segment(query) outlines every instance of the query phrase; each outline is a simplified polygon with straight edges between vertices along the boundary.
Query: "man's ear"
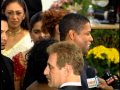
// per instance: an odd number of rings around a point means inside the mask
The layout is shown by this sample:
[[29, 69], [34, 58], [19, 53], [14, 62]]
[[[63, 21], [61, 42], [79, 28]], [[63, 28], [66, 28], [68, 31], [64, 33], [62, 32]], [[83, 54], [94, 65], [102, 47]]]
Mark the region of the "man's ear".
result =
[[71, 65], [66, 64], [65, 67], [66, 70], [69, 75], [73, 70]]
[[59, 34], [59, 27], [58, 23], [55, 27], [55, 33], [58, 34]]
[[68, 32], [68, 36], [70, 40], [74, 40], [75, 32], [76, 31], [71, 30]]
[[55, 29], [55, 34], [54, 39], [60, 41], [60, 34], [59, 29], [59, 25], [58, 24], [56, 25], [54, 31]]

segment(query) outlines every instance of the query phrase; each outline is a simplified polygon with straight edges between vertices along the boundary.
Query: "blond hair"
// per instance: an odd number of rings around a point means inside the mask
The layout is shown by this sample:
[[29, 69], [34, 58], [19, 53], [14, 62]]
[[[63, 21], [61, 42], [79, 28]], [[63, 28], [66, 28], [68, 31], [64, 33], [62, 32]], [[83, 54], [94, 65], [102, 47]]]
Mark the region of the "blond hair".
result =
[[72, 66], [74, 73], [75, 74], [79, 75], [81, 72], [83, 68], [84, 64], [83, 59], [83, 55], [81, 49], [74, 43], [73, 43], [66, 41], [61, 41], [63, 42], [59, 42], [52, 45], [48, 47], [47, 51], [49, 55], [53, 53], [57, 53], [57, 62], [56, 62], [58, 66], [60, 69], [66, 65], [64, 64], [68, 64]]

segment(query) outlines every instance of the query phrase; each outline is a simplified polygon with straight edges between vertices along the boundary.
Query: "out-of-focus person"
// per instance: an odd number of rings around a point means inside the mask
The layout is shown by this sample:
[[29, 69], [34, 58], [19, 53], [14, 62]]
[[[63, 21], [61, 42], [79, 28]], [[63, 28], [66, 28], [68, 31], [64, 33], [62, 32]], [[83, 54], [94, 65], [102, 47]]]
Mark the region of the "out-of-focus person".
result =
[[[9, 58], [1, 54], [0, 67], [0, 90], [15, 90], [14, 83], [14, 74], [13, 61]], [[1, 50], [5, 49], [5, 48], [7, 41], [8, 37], [7, 36], [8, 28], [8, 24], [7, 17], [5, 15], [1, 15]]]
[[43, 24], [42, 20], [44, 16], [43, 17], [43, 12], [39, 11], [41, 12], [38, 12], [31, 17], [30, 22], [30, 34], [31, 38], [34, 43], [37, 41], [47, 38], [51, 37], [49, 36], [51, 35], [47, 32], [44, 32], [44, 30], [42, 30], [42, 26]]

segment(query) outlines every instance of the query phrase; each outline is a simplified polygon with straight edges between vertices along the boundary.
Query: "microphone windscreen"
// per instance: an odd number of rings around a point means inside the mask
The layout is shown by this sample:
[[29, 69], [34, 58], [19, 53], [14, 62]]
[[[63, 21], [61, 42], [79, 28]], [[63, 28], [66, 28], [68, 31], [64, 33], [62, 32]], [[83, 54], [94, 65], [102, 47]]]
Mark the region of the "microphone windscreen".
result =
[[94, 78], [96, 75], [95, 69], [91, 67], [88, 67], [86, 70], [87, 78]]

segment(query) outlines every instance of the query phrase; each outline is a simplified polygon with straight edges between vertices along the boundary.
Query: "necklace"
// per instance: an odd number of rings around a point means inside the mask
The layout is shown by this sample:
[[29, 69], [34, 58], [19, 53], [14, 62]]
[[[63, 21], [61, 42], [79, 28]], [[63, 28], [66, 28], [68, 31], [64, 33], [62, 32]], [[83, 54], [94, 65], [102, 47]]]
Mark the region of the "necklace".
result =
[[13, 32], [14, 31], [8, 31], [8, 35], [10, 36], [14, 36], [13, 37], [19, 34], [22, 30], [21, 28], [19, 29], [18, 30]]

